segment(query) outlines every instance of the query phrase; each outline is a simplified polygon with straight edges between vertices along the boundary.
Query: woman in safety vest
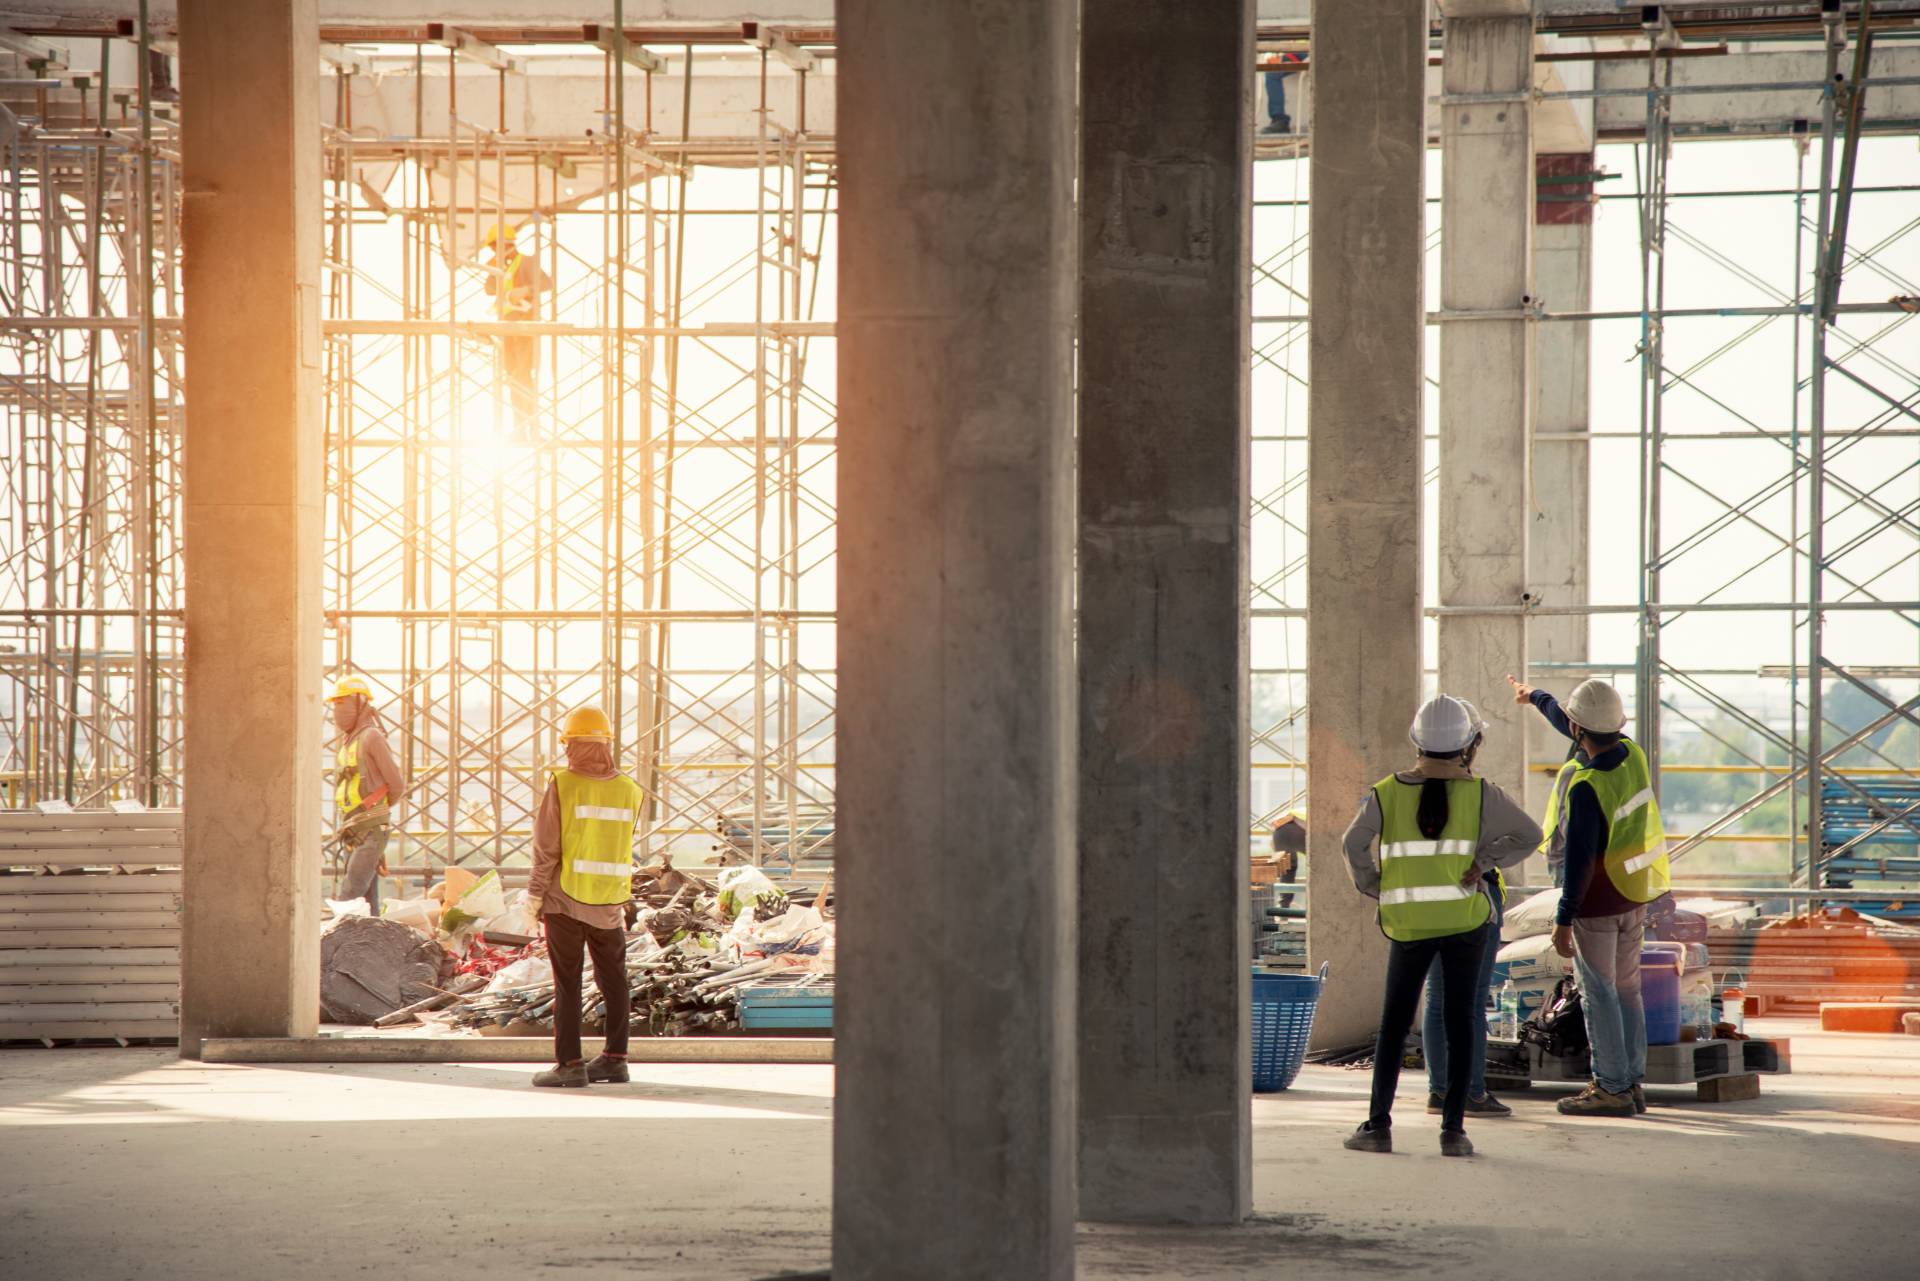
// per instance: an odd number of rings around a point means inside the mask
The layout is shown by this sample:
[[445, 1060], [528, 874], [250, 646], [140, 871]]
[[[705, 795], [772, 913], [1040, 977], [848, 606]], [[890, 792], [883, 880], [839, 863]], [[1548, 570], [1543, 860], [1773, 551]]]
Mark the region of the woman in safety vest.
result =
[[[555, 983], [554, 1019], [556, 1067], [532, 1078], [537, 1087], [586, 1087], [590, 1082], [627, 1083], [630, 998], [625, 961], [625, 906], [631, 898], [633, 838], [643, 796], [641, 787], [615, 767], [609, 718], [598, 707], [585, 707], [568, 714], [561, 733], [568, 764], [554, 772], [534, 822], [534, 863], [528, 889], [535, 915], [544, 924]], [[583, 954], [591, 956], [596, 984], [605, 1004], [605, 1051], [590, 1062], [584, 1061], [581, 1042]]]
[[1469, 705], [1444, 693], [1420, 707], [1409, 734], [1420, 755], [1413, 768], [1384, 778], [1367, 792], [1343, 840], [1355, 888], [1379, 901], [1379, 923], [1390, 949], [1379, 1032], [1375, 1050], [1370, 1117], [1344, 1141], [1351, 1150], [1391, 1152], [1391, 1111], [1407, 1038], [1429, 970], [1437, 961], [1441, 969], [1448, 1063], [1440, 1142], [1444, 1156], [1471, 1156], [1473, 1149], [1463, 1127], [1470, 1088], [1476, 1006], [1485, 1002], [1480, 967], [1485, 950], [1494, 944], [1488, 871], [1521, 863], [1540, 841], [1540, 827], [1498, 786], [1473, 776], [1467, 764], [1481, 740], [1483, 727]]

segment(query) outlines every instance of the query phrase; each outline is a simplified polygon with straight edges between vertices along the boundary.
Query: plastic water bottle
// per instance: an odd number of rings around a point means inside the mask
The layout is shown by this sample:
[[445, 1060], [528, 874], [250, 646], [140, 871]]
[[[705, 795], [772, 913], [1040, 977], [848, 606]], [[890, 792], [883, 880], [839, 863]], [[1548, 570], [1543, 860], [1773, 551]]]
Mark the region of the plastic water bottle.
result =
[[1517, 990], [1512, 981], [1508, 980], [1501, 988], [1498, 999], [1500, 1038], [1504, 1040], [1517, 1040], [1519, 1035], [1519, 1003]]
[[1722, 992], [1722, 1021], [1731, 1026], [1736, 1033], [1744, 1033], [1745, 999], [1743, 976], [1736, 972], [1730, 972], [1724, 976]]

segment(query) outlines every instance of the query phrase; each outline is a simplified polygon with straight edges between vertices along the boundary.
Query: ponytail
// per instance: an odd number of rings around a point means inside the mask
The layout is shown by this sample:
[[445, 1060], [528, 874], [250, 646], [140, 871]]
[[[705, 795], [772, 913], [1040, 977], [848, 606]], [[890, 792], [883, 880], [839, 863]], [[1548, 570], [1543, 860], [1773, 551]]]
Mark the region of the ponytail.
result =
[[1423, 836], [1428, 840], [1437, 839], [1446, 826], [1449, 818], [1448, 786], [1446, 780], [1435, 778], [1428, 778], [1421, 783], [1421, 793], [1416, 814], [1416, 822]]

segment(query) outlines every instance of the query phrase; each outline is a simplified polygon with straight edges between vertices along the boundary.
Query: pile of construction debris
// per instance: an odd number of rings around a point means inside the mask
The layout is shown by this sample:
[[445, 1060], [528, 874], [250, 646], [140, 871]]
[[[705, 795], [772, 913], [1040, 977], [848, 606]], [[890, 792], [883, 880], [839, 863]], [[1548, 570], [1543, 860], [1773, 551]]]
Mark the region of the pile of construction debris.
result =
[[[823, 913], [826, 892], [783, 891], [756, 867], [725, 867], [712, 882], [682, 872], [666, 860], [635, 875], [626, 957], [634, 1036], [674, 1036], [728, 1032], [740, 1028], [739, 994], [756, 984], [791, 981], [796, 975], [829, 992], [834, 960], [834, 923]], [[438, 942], [448, 963], [437, 979], [421, 975], [418, 948], [387, 948], [413, 958], [406, 985], [355, 975], [329, 981], [362, 993], [358, 1002], [330, 1004], [328, 1016], [385, 1027], [415, 1025], [480, 1035], [543, 1035], [551, 1032], [555, 987], [544, 940], [512, 913], [525, 911], [524, 893], [473, 902], [473, 884], [452, 885], [439, 896], [440, 912], [425, 912], [411, 903], [393, 904], [381, 920], [335, 925], [357, 936], [402, 929], [419, 943]], [[584, 1026], [589, 1033], [604, 1030], [604, 1004], [588, 975]]]

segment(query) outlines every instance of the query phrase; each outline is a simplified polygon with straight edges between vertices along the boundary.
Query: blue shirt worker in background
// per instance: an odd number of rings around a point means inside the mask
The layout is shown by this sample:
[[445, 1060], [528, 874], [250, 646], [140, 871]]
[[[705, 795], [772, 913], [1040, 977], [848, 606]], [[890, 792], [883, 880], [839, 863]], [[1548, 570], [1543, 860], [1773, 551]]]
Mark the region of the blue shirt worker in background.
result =
[[1540, 840], [1540, 829], [1513, 800], [1492, 783], [1473, 777], [1464, 762], [1481, 737], [1477, 715], [1461, 700], [1442, 694], [1420, 707], [1409, 733], [1420, 756], [1411, 770], [1388, 776], [1368, 790], [1342, 842], [1356, 889], [1379, 902], [1378, 921], [1389, 942], [1389, 958], [1374, 1063], [1369, 1118], [1343, 1142], [1352, 1151], [1392, 1152], [1391, 1113], [1406, 1041], [1430, 968], [1441, 965], [1449, 1063], [1440, 1137], [1442, 1155], [1466, 1157], [1474, 1150], [1463, 1129], [1475, 1041], [1471, 1028], [1486, 997], [1481, 958], [1493, 944], [1492, 909], [1485, 877], [1490, 868], [1522, 862]]
[[1561, 1113], [1629, 1117], [1645, 1111], [1646, 1029], [1639, 964], [1648, 904], [1666, 894], [1670, 883], [1664, 831], [1644, 749], [1623, 734], [1625, 716], [1621, 697], [1611, 685], [1595, 679], [1581, 683], [1563, 706], [1548, 693], [1525, 685], [1508, 675], [1516, 703], [1531, 703], [1556, 730], [1574, 741], [1575, 750], [1558, 775], [1547, 813], [1549, 857], [1559, 853], [1565, 873], [1552, 942], [1559, 955], [1573, 957], [1584, 1005], [1594, 1079], [1580, 1094], [1559, 1101]]

